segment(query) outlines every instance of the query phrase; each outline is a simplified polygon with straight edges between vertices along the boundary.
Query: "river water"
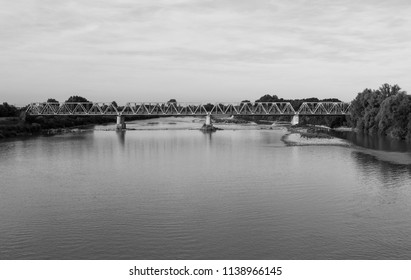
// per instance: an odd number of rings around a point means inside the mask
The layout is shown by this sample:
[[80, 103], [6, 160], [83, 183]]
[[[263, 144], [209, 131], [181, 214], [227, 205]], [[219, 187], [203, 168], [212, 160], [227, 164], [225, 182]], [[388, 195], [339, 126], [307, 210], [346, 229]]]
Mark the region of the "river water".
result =
[[[287, 132], [283, 129], [261, 129], [255, 126], [239, 126], [221, 125], [226, 129], [209, 135], [189, 128], [198, 128], [201, 124], [192, 119], [160, 119], [153, 121], [137, 121], [127, 126], [133, 130], [120, 133], [113, 131], [114, 125], [96, 127], [92, 130], [49, 137], [41, 137], [0, 142], [0, 259], [411, 259], [411, 148], [402, 148], [391, 153], [363, 146], [287, 146], [280, 139]], [[395, 162], [395, 157], [403, 157], [399, 162]]]

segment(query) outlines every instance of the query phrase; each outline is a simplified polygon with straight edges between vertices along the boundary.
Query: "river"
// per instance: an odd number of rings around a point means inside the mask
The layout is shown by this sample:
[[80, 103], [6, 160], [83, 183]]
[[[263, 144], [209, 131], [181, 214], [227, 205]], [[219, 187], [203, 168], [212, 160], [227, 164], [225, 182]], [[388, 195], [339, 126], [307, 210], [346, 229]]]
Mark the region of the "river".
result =
[[192, 129], [201, 126], [195, 119], [166, 118], [128, 123], [129, 131], [114, 132], [114, 125], [97, 126], [93, 129], [50, 137], [38, 137], [0, 141], [0, 259], [411, 259], [411, 150], [409, 146], [381, 149], [360, 144], [361, 140], [346, 137], [353, 146], [287, 146], [281, 139], [286, 131], [280, 128], [271, 129], [254, 126], [220, 125], [225, 129], [211, 134]]

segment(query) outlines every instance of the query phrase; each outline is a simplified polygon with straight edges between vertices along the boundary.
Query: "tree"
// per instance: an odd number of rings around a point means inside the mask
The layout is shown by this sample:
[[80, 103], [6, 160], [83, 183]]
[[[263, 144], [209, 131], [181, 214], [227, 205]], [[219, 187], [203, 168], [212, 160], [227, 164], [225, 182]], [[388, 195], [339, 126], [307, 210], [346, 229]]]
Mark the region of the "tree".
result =
[[0, 105], [0, 117], [7, 117], [8, 113], [8, 111], [6, 107], [5, 108], [5, 104], [6, 104], [8, 103], [3, 103], [3, 105]]
[[79, 96], [75, 95], [77, 96], [72, 96], [67, 100], [64, 102], [89, 102], [86, 98]]
[[59, 108], [60, 104], [59, 103], [56, 99], [52, 98], [48, 98], [50, 99], [47, 99], [47, 103], [53, 103], [48, 106], [51, 106], [55, 111], [56, 112], [57, 112]]
[[378, 133], [385, 135], [389, 135], [395, 138], [406, 138], [408, 131], [408, 117], [411, 112], [411, 97], [403, 92], [398, 92], [394, 95], [391, 95], [382, 102], [380, 109], [376, 117], [376, 121], [378, 124]]
[[59, 103], [59, 101], [57, 101], [57, 100], [53, 98], [50, 98], [46, 100], [48, 101], [46, 102], [51, 103]]
[[408, 118], [407, 134], [407, 139], [411, 141], [411, 113], [409, 113]]
[[206, 109], [208, 113], [209, 112], [214, 108], [214, 105], [210, 103], [208, 103], [204, 105], [205, 111]]
[[396, 138], [404, 139], [407, 137], [411, 137], [410, 131], [411, 97], [397, 85], [384, 84], [377, 90], [365, 89], [364, 91], [358, 94], [351, 104], [351, 112], [352, 126], [357, 128], [365, 132], [372, 133], [378, 132], [379, 134], [386, 135]]
[[406, 93], [403, 91], [401, 91], [401, 89], [397, 84], [393, 86], [386, 83], [379, 88], [379, 92], [381, 93], [383, 99], [387, 98], [393, 95], [395, 95], [399, 93]]
[[343, 102], [337, 98], [325, 98], [327, 99], [322, 99], [321, 102]]
[[380, 91], [377, 91], [369, 89], [364, 89], [363, 92], [357, 94], [357, 96], [351, 103], [351, 115], [353, 122], [353, 126], [360, 130], [368, 131], [369, 130], [373, 130], [374, 122], [375, 117], [378, 113], [380, 105], [383, 100], [382, 96]]
[[278, 96], [276, 95], [271, 96], [268, 94], [267, 94], [263, 96], [254, 102], [278, 102], [279, 100]]
[[0, 106], [0, 117], [14, 117], [18, 116], [19, 112], [17, 108], [11, 105], [10, 105], [6, 102], [5, 102], [1, 105]]
[[[88, 104], [84, 104], [83, 106], [86, 110], [90, 110], [91, 106], [92, 108], [92, 103], [85, 98], [80, 96], [72, 96], [64, 102], [69, 103], [90, 103]], [[77, 108], [78, 108], [76, 104], [67, 104], [69, 105], [65, 105], [71, 110], [75, 110]]]

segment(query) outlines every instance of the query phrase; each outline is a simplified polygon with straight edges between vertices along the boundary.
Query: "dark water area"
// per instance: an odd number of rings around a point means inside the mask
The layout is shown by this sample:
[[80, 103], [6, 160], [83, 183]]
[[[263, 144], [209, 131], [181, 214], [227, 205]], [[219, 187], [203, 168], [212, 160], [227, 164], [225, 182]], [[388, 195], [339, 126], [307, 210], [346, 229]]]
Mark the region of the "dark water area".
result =
[[[94, 130], [55, 136], [0, 142], [0, 259], [411, 259], [411, 165], [384, 161], [355, 147], [331, 146], [288, 146], [280, 140], [287, 131], [282, 129], [262, 130], [258, 129], [224, 130], [209, 134], [185, 128], [197, 127], [198, 123], [175, 120], [165, 120], [155, 124], [136, 122], [128, 126], [137, 129], [124, 132], [106, 131], [107, 127], [98, 127]], [[397, 152], [406, 157], [411, 157], [410, 153]], [[162, 129], [138, 129], [156, 126]]]
[[372, 135], [364, 133], [347, 131], [332, 131], [331, 133], [332, 135], [349, 141], [355, 145], [368, 149], [393, 152], [411, 152], [411, 141], [400, 140], [391, 138], [387, 136]]

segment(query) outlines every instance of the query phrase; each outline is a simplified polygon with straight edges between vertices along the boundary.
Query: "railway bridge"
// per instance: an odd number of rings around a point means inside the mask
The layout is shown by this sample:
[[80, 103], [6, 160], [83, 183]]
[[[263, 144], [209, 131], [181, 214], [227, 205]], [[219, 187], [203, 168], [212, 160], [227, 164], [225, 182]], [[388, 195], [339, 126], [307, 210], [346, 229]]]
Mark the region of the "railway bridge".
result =
[[211, 116], [291, 116], [291, 124], [296, 125], [299, 121], [299, 116], [341, 116], [350, 114], [350, 103], [342, 102], [302, 102], [298, 108], [294, 108], [289, 102], [251, 102], [229, 103], [191, 103], [169, 102], [129, 102], [122, 106], [118, 106], [113, 102], [68, 102], [64, 103], [42, 102], [37, 102], [29, 105], [26, 111], [27, 114], [35, 116], [115, 116], [117, 120], [117, 129], [126, 129], [125, 116], [205, 116], [205, 125], [212, 125], [211, 120]]

